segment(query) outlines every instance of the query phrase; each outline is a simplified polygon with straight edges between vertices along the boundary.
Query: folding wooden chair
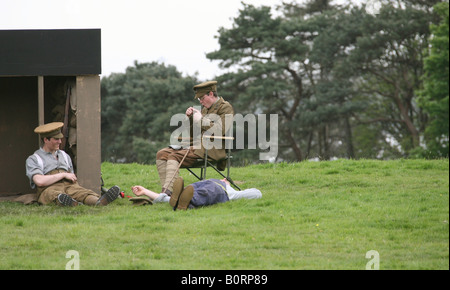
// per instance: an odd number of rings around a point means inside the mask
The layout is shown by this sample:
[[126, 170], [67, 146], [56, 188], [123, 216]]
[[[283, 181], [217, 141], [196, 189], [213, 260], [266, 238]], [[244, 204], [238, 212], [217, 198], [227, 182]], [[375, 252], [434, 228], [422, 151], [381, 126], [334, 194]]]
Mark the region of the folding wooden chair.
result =
[[[216, 160], [208, 159], [208, 151], [205, 147], [205, 155], [203, 158], [199, 158], [195, 164], [189, 167], [180, 166], [181, 168], [185, 168], [199, 180], [203, 180], [207, 178], [206, 174], [207, 172], [207, 168], [210, 167], [212, 168], [223, 177], [227, 179], [230, 183], [232, 185], [239, 190], [241, 190], [239, 186], [233, 181], [230, 175], [231, 162], [232, 158], [231, 151], [231, 146], [226, 146], [227, 155], [224, 159]], [[234, 137], [212, 136], [203, 136], [204, 139], [218, 139], [225, 140], [225, 142], [232, 142], [234, 139]], [[191, 170], [194, 168], [200, 168], [201, 170], [200, 176]], [[226, 176], [222, 173], [226, 168], [226, 172], [227, 170]], [[223, 163], [227, 163], [225, 167], [223, 167]]]

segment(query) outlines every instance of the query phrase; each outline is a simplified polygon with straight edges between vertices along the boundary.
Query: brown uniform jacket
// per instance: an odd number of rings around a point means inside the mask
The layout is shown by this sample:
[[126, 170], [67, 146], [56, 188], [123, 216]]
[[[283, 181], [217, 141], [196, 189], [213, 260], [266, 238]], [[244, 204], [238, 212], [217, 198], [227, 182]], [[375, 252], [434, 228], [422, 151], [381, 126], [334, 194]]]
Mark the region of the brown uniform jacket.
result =
[[[208, 133], [205, 135], [225, 136], [228, 131], [233, 123], [232, 117], [234, 114], [233, 108], [230, 103], [225, 101], [221, 96], [216, 103], [212, 105], [209, 109], [205, 107], [202, 110], [201, 131], [202, 137], [205, 132]], [[220, 148], [214, 148], [208, 149], [208, 157], [211, 159], [218, 160], [222, 159], [226, 157], [225, 145], [225, 141], [222, 139]], [[203, 139], [201, 149], [195, 149], [194, 152], [197, 155], [203, 158], [205, 154], [204, 140]], [[210, 134], [212, 130], [217, 129], [218, 131], [220, 127], [220, 134]], [[191, 118], [191, 136], [193, 136], [193, 123]], [[225, 123], [226, 115], [228, 115], [229, 120]], [[197, 139], [194, 135], [194, 141]], [[201, 139], [197, 136], [198, 140]], [[199, 126], [198, 124], [195, 125]]]

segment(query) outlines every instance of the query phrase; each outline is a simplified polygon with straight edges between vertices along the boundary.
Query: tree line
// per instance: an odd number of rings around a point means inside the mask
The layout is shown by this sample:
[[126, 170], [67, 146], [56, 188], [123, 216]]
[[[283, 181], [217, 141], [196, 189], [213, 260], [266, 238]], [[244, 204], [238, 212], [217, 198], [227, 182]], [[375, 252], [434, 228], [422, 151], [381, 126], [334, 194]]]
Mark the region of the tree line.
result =
[[[332, 158], [448, 158], [449, 149], [449, 86], [448, 47], [449, 1], [393, 0], [370, 1], [378, 6], [376, 12], [365, 5], [331, 5], [332, 1], [316, 0], [302, 4], [285, 2], [275, 9], [264, 6], [243, 5], [231, 28], [219, 28], [217, 38], [220, 48], [207, 54], [207, 58], [218, 63], [225, 73], [215, 78], [219, 83], [218, 94], [228, 100], [238, 114], [278, 114], [278, 161], [301, 161], [311, 159], [328, 160]], [[174, 66], [156, 62], [142, 63], [135, 61], [134, 66], [128, 67], [125, 73], [115, 73], [101, 79], [102, 99], [102, 159], [115, 162], [154, 163], [157, 150], [168, 145], [171, 133], [177, 128], [169, 126], [172, 115], [184, 113], [187, 107], [194, 105], [192, 86], [201, 82], [196, 75], [184, 77]], [[259, 150], [244, 150], [234, 152], [235, 163], [244, 164], [257, 162]], [[244, 131], [249, 128], [235, 128]]]

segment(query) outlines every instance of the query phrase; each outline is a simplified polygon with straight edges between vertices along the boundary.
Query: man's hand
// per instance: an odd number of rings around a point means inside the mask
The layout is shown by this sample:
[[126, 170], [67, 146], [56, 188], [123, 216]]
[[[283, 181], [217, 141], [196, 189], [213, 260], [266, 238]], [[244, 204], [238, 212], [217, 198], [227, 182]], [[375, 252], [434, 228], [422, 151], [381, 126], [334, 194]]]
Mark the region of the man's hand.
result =
[[133, 193], [138, 196], [145, 195], [145, 193], [146, 189], [144, 187], [137, 185], [136, 186], [132, 186], [131, 188]]
[[202, 116], [200, 111], [197, 109], [193, 107], [189, 107], [186, 111], [186, 116], [190, 117], [192, 114], [195, 122], [200, 121]]
[[189, 107], [186, 111], [186, 116], [190, 117], [193, 113], [194, 108], [193, 107]]
[[74, 183], [77, 181], [77, 178], [75, 174], [71, 173], [61, 173], [64, 174], [64, 178]]

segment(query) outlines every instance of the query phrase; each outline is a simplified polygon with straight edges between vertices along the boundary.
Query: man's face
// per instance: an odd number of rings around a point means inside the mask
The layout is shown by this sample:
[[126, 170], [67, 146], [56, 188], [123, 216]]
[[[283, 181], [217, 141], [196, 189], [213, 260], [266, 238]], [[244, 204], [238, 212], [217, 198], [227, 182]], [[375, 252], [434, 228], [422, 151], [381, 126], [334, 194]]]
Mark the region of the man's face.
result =
[[52, 138], [44, 138], [45, 145], [48, 150], [49, 148], [49, 151], [54, 151], [59, 150], [59, 147], [61, 143], [61, 139], [60, 138], [56, 138], [50, 137]]
[[210, 94], [206, 94], [202, 97], [198, 99], [202, 106], [203, 106], [209, 109], [214, 103], [216, 100], [212, 91], [208, 93]]

